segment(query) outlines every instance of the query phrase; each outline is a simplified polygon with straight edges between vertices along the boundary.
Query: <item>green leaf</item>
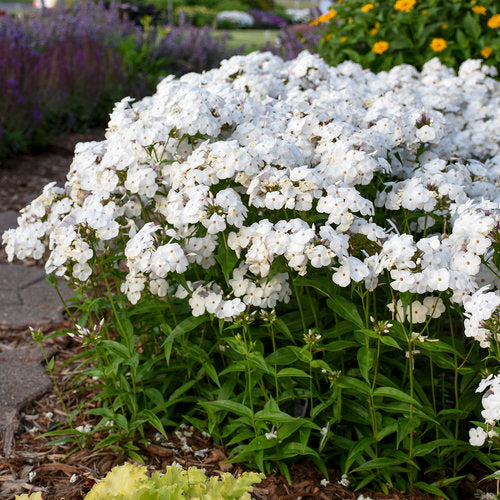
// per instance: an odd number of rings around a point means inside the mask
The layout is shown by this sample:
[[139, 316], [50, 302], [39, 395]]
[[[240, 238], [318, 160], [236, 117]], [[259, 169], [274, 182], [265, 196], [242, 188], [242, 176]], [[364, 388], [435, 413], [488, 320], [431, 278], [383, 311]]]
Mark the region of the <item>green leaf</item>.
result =
[[350, 321], [359, 328], [364, 328], [364, 323], [356, 307], [353, 303], [341, 296], [337, 295], [328, 299], [327, 302], [328, 305], [333, 311], [344, 319]]
[[362, 347], [358, 349], [357, 356], [358, 364], [362, 375], [366, 382], [369, 382], [369, 373], [373, 365], [375, 358], [375, 350], [366, 347]]
[[121, 436], [118, 434], [112, 433], [97, 443], [93, 450], [94, 451], [104, 448], [108, 447], [113, 444], [118, 442], [121, 440]]
[[166, 432], [162, 423], [158, 417], [158, 416], [154, 414], [151, 410], [145, 409], [143, 409], [138, 416], [139, 417], [140, 417], [144, 416], [146, 419], [148, 423], [149, 423], [159, 432], [165, 437], [167, 437]]
[[56, 289], [58, 285], [58, 281], [55, 275], [51, 273], [45, 275], [45, 279], [49, 284], [52, 288]]
[[464, 34], [462, 30], [458, 29], [457, 28], [456, 35], [456, 39], [459, 46], [462, 50], [463, 50], [469, 46], [469, 41], [465, 34]]
[[297, 417], [293, 417], [286, 413], [279, 410], [275, 410], [263, 409], [255, 414], [255, 420], [268, 421], [274, 424], [285, 423], [289, 423], [297, 421], [298, 419]]
[[389, 346], [394, 347], [400, 350], [403, 350], [395, 339], [389, 336], [381, 336], [380, 339], [382, 343]]
[[[175, 340], [180, 336], [193, 330], [206, 321], [208, 320], [206, 315], [196, 317], [190, 317], [185, 319], [174, 328], [169, 334], [163, 345], [164, 353], [167, 365], [169, 365], [172, 347]], [[171, 330], [168, 325], [163, 325], [162, 328], [163, 332]]]
[[348, 376], [340, 376], [337, 382], [337, 385], [342, 388], [351, 389], [358, 393], [362, 396], [366, 397], [370, 395], [370, 387], [364, 381]]
[[274, 321], [274, 325], [276, 325], [277, 330], [278, 330], [286, 336], [288, 340], [289, 340], [293, 343], [295, 343], [295, 341], [287, 325], [282, 319], [278, 318]]
[[327, 351], [332, 352], [344, 351], [346, 349], [350, 347], [354, 347], [358, 345], [358, 343], [354, 341], [344, 340], [338, 340], [324, 345], [320, 348]]
[[231, 274], [239, 259], [236, 254], [233, 250], [223, 245], [219, 245], [219, 249], [217, 254], [214, 256], [220, 265], [227, 284], [229, 285], [229, 281], [231, 278]]
[[294, 284], [298, 286], [315, 288], [318, 291], [323, 295], [334, 297], [334, 286], [332, 280], [326, 277], [317, 276], [313, 279], [310, 279], [301, 277], [294, 279]]
[[129, 427], [127, 419], [124, 415], [120, 414], [114, 414], [113, 417], [113, 421], [122, 429], [126, 432], [128, 433]]
[[277, 374], [278, 377], [305, 377], [309, 379], [310, 375], [302, 370], [295, 368], [285, 368], [280, 370]]
[[465, 30], [470, 37], [476, 40], [480, 37], [481, 33], [481, 27], [477, 18], [480, 16], [474, 16], [469, 12], [465, 15], [464, 22], [464, 26]]
[[374, 444], [375, 444], [375, 440], [371, 437], [366, 437], [355, 443], [349, 452], [345, 463], [345, 467], [344, 472], [347, 473], [352, 465], [363, 452], [369, 448]]
[[292, 442], [284, 445], [280, 451], [279, 456], [283, 458], [289, 458], [297, 456], [305, 456], [309, 455], [318, 458], [320, 458], [319, 454], [313, 449], [301, 443], [296, 442]]
[[206, 362], [201, 365], [207, 374], [213, 381], [220, 388], [220, 384], [216, 369], [215, 368], [210, 362]]
[[355, 333], [361, 333], [371, 338], [379, 339], [379, 334], [372, 330], [370, 329], [363, 328], [355, 330]]
[[260, 352], [252, 352], [246, 356], [251, 366], [252, 367], [263, 371], [266, 373], [271, 374], [275, 371], [268, 365]]
[[399, 389], [394, 388], [390, 387], [380, 387], [374, 390], [374, 396], [379, 396], [391, 398], [403, 402], [414, 405], [420, 408], [421, 404], [417, 400], [406, 393]]
[[116, 341], [110, 340], [102, 340], [101, 345], [105, 346], [107, 349], [120, 358], [125, 359], [129, 359], [130, 355], [129, 351], [126, 346]]
[[464, 357], [457, 349], [452, 346], [441, 340], [433, 339], [433, 341], [420, 342], [418, 345], [420, 349], [427, 351], [433, 352], [437, 352], [450, 353], [455, 355], [460, 358]]
[[238, 338], [232, 337], [226, 337], [221, 340], [226, 343], [230, 346], [232, 350], [239, 354], [244, 355], [246, 352], [244, 344], [242, 340]]
[[197, 381], [199, 380], [190, 380], [179, 387], [171, 394], [168, 400], [168, 401], [172, 401], [176, 400], [192, 387], [199, 382]]
[[453, 439], [438, 439], [431, 442], [415, 446], [413, 454], [415, 456], [423, 456], [428, 454], [434, 451], [437, 447], [452, 446], [456, 446], [464, 444], [462, 441]]
[[236, 456], [232, 458], [227, 463], [234, 463], [246, 461], [253, 458], [254, 453], [257, 451], [268, 449], [276, 446], [276, 439], [268, 439], [264, 436], [258, 436], [252, 440], [249, 444], [238, 447], [236, 451]]
[[406, 461], [401, 459], [395, 458], [384, 457], [382, 458], [376, 458], [365, 462], [356, 468], [351, 471], [355, 472], [374, 469], [376, 468], [379, 469], [389, 468], [394, 466], [399, 465]]
[[399, 448], [401, 441], [416, 429], [421, 424], [421, 420], [417, 418], [413, 417], [414, 418], [402, 418], [398, 419], [397, 426], [396, 448]]
[[414, 486], [428, 493], [434, 494], [439, 496], [445, 499], [449, 498], [443, 491], [436, 486], [423, 482], [415, 482]]
[[240, 403], [228, 400], [216, 400], [218, 401], [204, 402], [199, 403], [202, 407], [218, 410], [228, 411], [242, 417], [245, 417], [251, 420], [252, 416], [251, 410], [247, 407]]

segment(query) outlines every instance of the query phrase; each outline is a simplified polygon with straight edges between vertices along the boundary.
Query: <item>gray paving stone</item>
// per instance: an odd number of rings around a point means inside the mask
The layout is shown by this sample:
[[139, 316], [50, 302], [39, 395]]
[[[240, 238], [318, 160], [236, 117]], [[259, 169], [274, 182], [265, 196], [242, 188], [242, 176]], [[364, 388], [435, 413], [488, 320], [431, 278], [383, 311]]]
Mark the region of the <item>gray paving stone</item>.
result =
[[8, 211], [6, 212], [0, 212], [0, 239], [1, 241], [1, 236], [5, 230], [17, 227], [17, 219], [20, 214], [14, 211]]
[[44, 279], [45, 274], [42, 268], [31, 266], [26, 266], [18, 264], [6, 263], [0, 265], [0, 290], [19, 290]]
[[[45, 279], [45, 274], [42, 269], [9, 263], [10, 264], [0, 264], [0, 331], [15, 331], [26, 330], [29, 326], [45, 330], [55, 326], [63, 321], [64, 307], [59, 298], [56, 291], [52, 289]], [[61, 293], [65, 299], [71, 298], [72, 292], [62, 280], [59, 285]]]
[[19, 424], [18, 412], [31, 402], [40, 397], [51, 388], [51, 380], [44, 370], [42, 363], [43, 359], [39, 345], [20, 348], [0, 352], [0, 401], [0, 436], [3, 446], [3, 455], [8, 456], [12, 445], [15, 433]]

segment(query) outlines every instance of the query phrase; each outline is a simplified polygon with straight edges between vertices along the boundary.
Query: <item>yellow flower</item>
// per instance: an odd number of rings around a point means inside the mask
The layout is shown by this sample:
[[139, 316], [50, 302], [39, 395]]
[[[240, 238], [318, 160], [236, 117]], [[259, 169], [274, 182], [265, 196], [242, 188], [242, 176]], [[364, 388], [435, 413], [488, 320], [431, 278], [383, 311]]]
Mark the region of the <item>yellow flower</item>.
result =
[[434, 38], [430, 44], [431, 49], [435, 52], [442, 52], [447, 46], [447, 41], [442, 38]]
[[449, 27], [448, 24], [444, 23], [445, 24], [441, 24], [443, 25], [441, 26], [443, 30], [449, 29], [447, 28]]
[[369, 12], [370, 11], [374, 8], [374, 4], [370, 3], [367, 3], [361, 7], [361, 11], [365, 13]]
[[397, 0], [394, 5], [394, 9], [398, 11], [405, 12], [410, 12], [414, 7], [416, 3], [416, 0]]
[[374, 43], [372, 47], [372, 51], [379, 55], [383, 53], [388, 50], [389, 46], [389, 43], [386, 41], [379, 41], [375, 43]]
[[342, 43], [346, 43], [348, 39], [346, 36], [342, 36], [340, 39], [341, 44]]
[[486, 11], [487, 11], [486, 7], [482, 6], [474, 6], [473, 8], [472, 6], [472, 11], [477, 14], [484, 15], [486, 15]]
[[337, 14], [337, 12], [333, 9], [328, 12], [322, 15], [316, 19], [310, 22], [310, 25], [314, 26], [318, 26], [318, 25], [329, 21], [334, 18]]
[[380, 26], [380, 23], [378, 22], [376, 22], [374, 27], [370, 30], [369, 29], [369, 34], [372, 36], [376, 36], [378, 34]]
[[491, 29], [499, 28], [500, 26], [500, 14], [495, 14], [497, 15], [493, 15], [488, 21], [488, 27], [493, 28]]
[[480, 52], [484, 59], [488, 58], [491, 55], [492, 51], [492, 47], [488, 46], [485, 46]]

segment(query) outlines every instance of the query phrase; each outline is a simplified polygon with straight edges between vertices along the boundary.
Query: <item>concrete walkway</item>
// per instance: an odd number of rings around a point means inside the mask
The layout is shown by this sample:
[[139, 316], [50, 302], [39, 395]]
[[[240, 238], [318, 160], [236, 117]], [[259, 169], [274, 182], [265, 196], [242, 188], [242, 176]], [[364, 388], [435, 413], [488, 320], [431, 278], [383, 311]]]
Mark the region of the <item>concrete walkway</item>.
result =
[[[19, 421], [18, 414], [21, 409], [50, 389], [52, 383], [44, 371], [40, 347], [26, 342], [20, 346], [12, 347], [12, 339], [27, 339], [29, 327], [46, 331], [56, 328], [64, 322], [64, 308], [56, 292], [45, 279], [45, 272], [41, 267], [29, 266], [18, 263], [6, 263], [4, 259], [0, 263], [0, 439], [4, 456], [8, 456]], [[0, 236], [6, 228], [16, 226], [17, 212], [0, 212]], [[61, 293], [66, 300], [72, 297], [71, 291], [63, 281], [60, 287]]]

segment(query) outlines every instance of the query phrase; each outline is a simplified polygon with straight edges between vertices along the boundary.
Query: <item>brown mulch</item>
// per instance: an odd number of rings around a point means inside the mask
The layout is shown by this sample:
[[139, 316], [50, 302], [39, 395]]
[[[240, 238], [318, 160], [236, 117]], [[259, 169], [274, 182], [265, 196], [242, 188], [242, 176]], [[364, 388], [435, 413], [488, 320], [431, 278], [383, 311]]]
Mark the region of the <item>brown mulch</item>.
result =
[[64, 182], [72, 159], [75, 146], [78, 142], [99, 141], [104, 140], [104, 129], [98, 128], [86, 133], [74, 133], [63, 136], [54, 144], [41, 153], [28, 153], [9, 158], [0, 167], [0, 211], [20, 210], [40, 194], [43, 187], [50, 182], [57, 181], [61, 186]]
[[[76, 449], [74, 443], [48, 444], [51, 438], [40, 437], [42, 433], [52, 430], [59, 423], [66, 421], [66, 415], [54, 387], [52, 391], [26, 409], [21, 416], [21, 425], [9, 456], [2, 456], [0, 446], [0, 500], [13, 499], [15, 494], [41, 491], [45, 500], [71, 500], [82, 499], [96, 481], [104, 476], [112, 467], [125, 461], [119, 452], [106, 449], [92, 451], [92, 447], [98, 442], [98, 436], [84, 448]], [[7, 161], [0, 169], [0, 211], [19, 210], [37, 196], [44, 185], [52, 181], [64, 182], [77, 141], [103, 140], [105, 132], [101, 129], [85, 134], [73, 134], [65, 136], [54, 146], [42, 153], [20, 155]], [[290, 466], [292, 486], [277, 472], [272, 473], [260, 484], [254, 487], [254, 499], [286, 500], [315, 499], [324, 500], [356, 500], [360, 494], [373, 499], [400, 500], [429, 500], [438, 498], [432, 495], [393, 493], [389, 495], [362, 490], [355, 492], [338, 484], [340, 473], [333, 469], [329, 470], [331, 482], [325, 486], [321, 484], [323, 476], [312, 463], [296, 463]], [[140, 451], [150, 470], [161, 470], [175, 462], [185, 467], [194, 466], [205, 468], [208, 475], [224, 472], [239, 474], [246, 469], [240, 464], [227, 464], [226, 450], [212, 442], [209, 437], [186, 427], [168, 435], [168, 440], [153, 432], [148, 438], [151, 444]], [[63, 392], [67, 409], [71, 412], [84, 400], [91, 406], [92, 392], [78, 390], [72, 386], [74, 364], [64, 364], [82, 348], [68, 337], [51, 340], [53, 350], [60, 352], [56, 356], [57, 381]], [[80, 413], [73, 426], [97, 424], [97, 417]], [[461, 487], [459, 498], [474, 498], [475, 485], [466, 482]], [[26, 344], [29, 340], [24, 335], [16, 339], [7, 339], [15, 346]], [[481, 489], [487, 489], [483, 482]]]
[[[74, 443], [49, 444], [50, 440], [58, 437], [48, 438], [40, 436], [45, 432], [53, 430], [58, 423], [66, 422], [66, 413], [54, 389], [25, 410], [21, 416], [22, 426], [9, 457], [0, 457], [0, 499], [11, 499], [17, 494], [41, 491], [44, 498], [52, 500], [82, 500], [97, 480], [104, 477], [111, 468], [127, 460], [119, 452], [106, 449], [91, 451], [103, 436], [93, 436], [87, 447], [79, 449]], [[156, 432], [148, 436], [149, 446], [140, 448], [149, 471], [162, 470], [175, 462], [184, 467], [196, 466], [206, 470], [207, 476], [227, 472], [237, 475], [247, 470], [242, 464], [226, 464], [228, 457], [225, 449], [213, 443], [209, 437], [191, 428], [183, 427], [176, 432], [169, 433], [168, 440]], [[255, 486], [253, 496], [257, 499], [293, 500], [298, 499], [341, 500], [356, 500], [361, 493], [374, 499], [413, 500], [432, 500], [435, 496], [419, 494], [414, 495], [393, 493], [389, 496], [364, 490], [355, 492], [338, 484], [340, 473], [333, 469], [329, 469], [331, 483], [325, 486], [321, 485], [322, 475], [312, 463], [295, 463], [290, 468], [292, 485], [288, 484], [285, 478], [275, 471], [260, 484]], [[51, 342], [53, 348], [59, 347], [60, 352], [56, 357], [57, 381], [63, 393], [67, 409], [70, 413], [83, 401], [88, 401], [87, 410], [94, 405], [91, 401], [94, 394], [89, 391], [81, 391], [72, 387], [74, 363], [67, 363], [70, 358], [82, 351], [80, 345], [66, 338], [62, 337]], [[98, 417], [81, 413], [74, 421], [74, 426], [97, 425]]]

